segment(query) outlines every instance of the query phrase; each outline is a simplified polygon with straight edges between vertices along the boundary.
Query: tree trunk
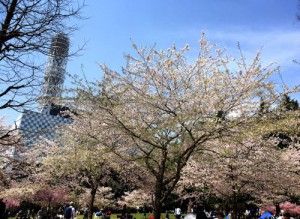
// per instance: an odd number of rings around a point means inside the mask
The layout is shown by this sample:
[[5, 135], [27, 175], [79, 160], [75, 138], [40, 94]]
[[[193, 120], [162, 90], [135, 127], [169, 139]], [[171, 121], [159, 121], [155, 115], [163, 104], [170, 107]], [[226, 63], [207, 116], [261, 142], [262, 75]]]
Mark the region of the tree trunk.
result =
[[90, 194], [90, 198], [88, 208], [88, 218], [91, 219], [93, 218], [93, 209], [95, 197], [97, 189], [97, 186], [96, 188], [92, 188]]
[[280, 214], [280, 207], [279, 203], [277, 203], [275, 204], [276, 208], [276, 216], [278, 217]]
[[154, 215], [155, 219], [160, 219], [161, 216], [162, 204], [160, 201], [161, 200], [155, 200], [154, 211]]
[[187, 212], [190, 213], [192, 213], [193, 203], [194, 203], [191, 198], [189, 200]]
[[[233, 194], [233, 208], [232, 219], [237, 219], [238, 218], [238, 214], [237, 199], [237, 195], [235, 191]], [[235, 190], [235, 187], [234, 188]]]
[[159, 181], [158, 183], [157, 181], [155, 189], [156, 190], [154, 196], [154, 202], [153, 206], [154, 210], [154, 215], [155, 219], [160, 219], [161, 215], [162, 207], [162, 185]]

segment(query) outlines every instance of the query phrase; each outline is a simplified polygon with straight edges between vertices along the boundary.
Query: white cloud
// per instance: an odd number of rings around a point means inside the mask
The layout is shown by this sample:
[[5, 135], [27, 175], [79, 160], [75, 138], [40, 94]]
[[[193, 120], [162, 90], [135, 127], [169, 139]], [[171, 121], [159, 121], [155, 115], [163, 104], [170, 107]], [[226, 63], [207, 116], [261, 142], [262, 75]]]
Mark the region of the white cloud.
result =
[[279, 66], [291, 65], [295, 64], [291, 61], [295, 60], [300, 59], [300, 30], [271, 30], [261, 31], [239, 30], [234, 31], [209, 31], [208, 38], [214, 41], [220, 42], [222, 45], [229, 46], [228, 51], [231, 52], [237, 51], [236, 45], [239, 41], [243, 52], [248, 56], [249, 55], [253, 56], [256, 52], [262, 48], [262, 55], [263, 61], [267, 63], [272, 62], [277, 62]]

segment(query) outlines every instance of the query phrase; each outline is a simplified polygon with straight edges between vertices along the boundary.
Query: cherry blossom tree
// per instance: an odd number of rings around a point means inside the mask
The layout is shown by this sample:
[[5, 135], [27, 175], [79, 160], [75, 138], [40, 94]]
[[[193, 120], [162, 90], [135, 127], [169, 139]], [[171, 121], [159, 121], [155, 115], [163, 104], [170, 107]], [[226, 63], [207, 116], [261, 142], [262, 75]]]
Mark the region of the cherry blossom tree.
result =
[[15, 200], [21, 203], [22, 201], [31, 202], [33, 201], [33, 197], [35, 193], [39, 188], [37, 185], [29, 185], [25, 183], [15, 183], [0, 193], [0, 197], [4, 199], [10, 199]]
[[[116, 202], [115, 201], [113, 192], [112, 194], [112, 189], [109, 187], [99, 186], [96, 193], [94, 201], [94, 206], [96, 206], [100, 209], [105, 207], [106, 206], [115, 207]], [[90, 195], [91, 192], [90, 189], [85, 189], [85, 192], [82, 193], [79, 198], [79, 204], [80, 202], [81, 206], [85, 206], [88, 202], [89, 203], [91, 198]]]
[[68, 199], [69, 197], [67, 194], [67, 189], [63, 187], [53, 188], [47, 187], [49, 188], [45, 187], [36, 191], [33, 197], [33, 201], [39, 204], [39, 205], [51, 208], [52, 207], [59, 207], [59, 206], [64, 204]]
[[[234, 211], [234, 217], [237, 213], [237, 209], [241, 209], [250, 202], [262, 206], [275, 204], [279, 207], [279, 203], [289, 200], [294, 202], [298, 200], [300, 187], [299, 168], [300, 153], [298, 149], [300, 144], [295, 141], [288, 148], [282, 149], [278, 148], [278, 143], [282, 139], [274, 137], [265, 138], [265, 133], [272, 131], [278, 131], [291, 134], [297, 132], [299, 120], [297, 113], [292, 116], [286, 116], [283, 118], [276, 117], [276, 120], [253, 125], [251, 129], [245, 130], [244, 134], [239, 136], [219, 139], [214, 142], [209, 142], [209, 146], [210, 150], [204, 156], [202, 152], [200, 155], [195, 154], [185, 168], [177, 190], [183, 198], [200, 197], [205, 199], [205, 195], [213, 194], [220, 198], [226, 205]], [[189, 194], [184, 192], [187, 187], [193, 188]]]
[[277, 169], [273, 168], [272, 175], [277, 175], [279, 179], [278, 180], [279, 184], [275, 187], [274, 194], [284, 197], [276, 201], [278, 207], [280, 202], [286, 201], [290, 201], [294, 203], [299, 203], [300, 197], [299, 191], [300, 171], [300, 152], [299, 154], [300, 142], [299, 135], [300, 131], [299, 127], [300, 121], [299, 116], [300, 110], [292, 111], [283, 111], [279, 108], [279, 112], [277, 115], [269, 117], [258, 123], [258, 127], [264, 127], [259, 129], [261, 134], [266, 139], [276, 139], [275, 143], [279, 153], [280, 157], [274, 162]]
[[66, 185], [73, 191], [77, 190], [79, 191], [83, 189], [89, 191], [88, 202], [84, 204], [89, 206], [89, 218], [92, 218], [94, 204], [97, 192], [101, 192], [102, 185], [113, 184], [111, 177], [114, 173], [114, 168], [118, 168], [117, 161], [118, 160], [103, 144], [103, 143], [97, 139], [104, 135], [99, 130], [94, 127], [98, 124], [89, 119], [89, 113], [82, 115], [78, 109], [76, 117], [77, 119], [70, 125], [61, 131], [61, 135], [60, 142], [49, 142], [44, 151], [47, 156], [42, 161], [44, 172], [42, 174], [45, 179], [49, 179], [53, 183], [57, 185]]
[[126, 55], [127, 65], [122, 69], [122, 73], [115, 72], [104, 65], [100, 66], [104, 72], [103, 80], [93, 84], [86, 85], [82, 84], [75, 90], [77, 98], [75, 102], [70, 102], [70, 106], [85, 110], [90, 113], [90, 122], [97, 123], [96, 128], [106, 132], [107, 136], [100, 135], [97, 139], [116, 154], [124, 161], [135, 163], [135, 170], [131, 172], [133, 178], [142, 180], [143, 184], [154, 197], [153, 205], [156, 219], [160, 219], [160, 214], [163, 204], [174, 189], [180, 179], [182, 171], [193, 154], [204, 149], [207, 142], [226, 136], [235, 135], [242, 127], [246, 128], [256, 115], [260, 97], [267, 103], [273, 103], [278, 96], [274, 93], [274, 85], [267, 79], [277, 71], [270, 66], [262, 66], [259, 53], [249, 64], [242, 55], [238, 60], [227, 56], [225, 52], [201, 37], [199, 55], [192, 64], [187, 60], [188, 45], [179, 50], [175, 45], [166, 51], [159, 51], [152, 47], [148, 48], [139, 48], [133, 44], [137, 57]]
[[135, 208], [138, 206], [145, 206], [149, 205], [149, 202], [150, 204], [152, 200], [151, 200], [152, 198], [150, 194], [145, 193], [145, 191], [138, 189], [139, 190], [134, 190], [131, 192], [125, 192], [125, 193], [121, 200], [117, 201], [120, 206], [126, 205], [131, 208]]
[[283, 212], [288, 212], [292, 214], [296, 214], [299, 215], [300, 213], [300, 206], [289, 202], [283, 202], [285, 203], [281, 203], [280, 206], [281, 209], [285, 211]]
[[[225, 205], [225, 209], [229, 209], [233, 210], [233, 217], [236, 218], [238, 211], [242, 210], [248, 202], [259, 203], [264, 199], [269, 200], [275, 196], [271, 191], [271, 184], [275, 188], [279, 179], [277, 175], [272, 174], [270, 167], [277, 168], [279, 167], [275, 164], [279, 158], [279, 156], [274, 145], [270, 143], [265, 142], [265, 140], [248, 136], [246, 139], [241, 139], [237, 142], [230, 142], [222, 141], [217, 143], [215, 151], [218, 153], [213, 156], [214, 163], [210, 163], [209, 168], [205, 170], [208, 177], [204, 177], [211, 190], [211, 192], [221, 199]], [[218, 145], [224, 145], [221, 147]]]
[[[16, 134], [16, 130], [12, 129], [9, 125], [4, 125], [4, 119], [6, 118], [2, 117], [4, 118], [0, 118], [0, 192], [9, 187], [11, 183], [11, 179], [19, 176], [18, 171], [13, 167], [17, 166], [22, 167], [23, 161], [18, 159], [14, 155], [16, 150], [20, 151], [25, 149], [21, 146], [20, 136], [19, 138]], [[18, 169], [21, 170], [22, 168]]]
[[[292, 214], [299, 215], [300, 213], [300, 206], [292, 203], [290, 202], [283, 202], [282, 204], [281, 202], [279, 206], [282, 211], [283, 209], [283, 212], [288, 212]], [[268, 206], [264, 206], [263, 205], [262, 210], [267, 211], [269, 211], [275, 214], [276, 212], [276, 206], [272, 205], [270, 207], [270, 205]]]
[[4, 198], [3, 200], [6, 206], [6, 209], [14, 209], [20, 206], [20, 202], [18, 200], [10, 198]]

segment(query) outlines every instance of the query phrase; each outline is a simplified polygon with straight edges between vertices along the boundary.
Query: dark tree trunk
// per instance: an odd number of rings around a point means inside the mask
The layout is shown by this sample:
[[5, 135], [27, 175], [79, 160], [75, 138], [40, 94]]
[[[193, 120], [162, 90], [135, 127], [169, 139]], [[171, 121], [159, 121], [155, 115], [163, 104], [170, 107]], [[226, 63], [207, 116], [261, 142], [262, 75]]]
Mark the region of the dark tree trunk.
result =
[[[233, 210], [232, 219], [237, 219], [238, 217], [238, 211], [237, 200], [237, 196], [236, 192], [234, 192], [233, 197]], [[235, 187], [234, 188], [235, 190]]]
[[90, 198], [88, 208], [88, 218], [91, 219], [93, 218], [93, 209], [95, 197], [97, 189], [97, 186], [96, 188], [92, 188], [91, 192], [90, 193]]
[[153, 206], [154, 210], [154, 215], [155, 219], [160, 219], [161, 215], [162, 207], [162, 194], [163, 196], [162, 191], [163, 193], [162, 188], [162, 183], [158, 182], [156, 182], [156, 186], [155, 188], [156, 190], [154, 196], [154, 202]]
[[155, 200], [154, 213], [154, 215], [155, 219], [160, 219], [161, 215], [162, 207], [162, 202], [161, 204], [160, 200]]
[[280, 208], [279, 203], [277, 203], [275, 204], [276, 208], [276, 216], [279, 216], [280, 214]]

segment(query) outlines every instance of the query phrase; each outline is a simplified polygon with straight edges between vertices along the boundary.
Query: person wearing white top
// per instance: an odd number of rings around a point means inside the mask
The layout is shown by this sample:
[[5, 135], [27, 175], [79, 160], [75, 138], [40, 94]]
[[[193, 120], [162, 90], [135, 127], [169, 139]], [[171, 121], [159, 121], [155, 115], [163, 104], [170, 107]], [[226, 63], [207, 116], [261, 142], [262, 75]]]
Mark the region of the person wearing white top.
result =
[[175, 209], [174, 213], [176, 218], [179, 219], [181, 216], [181, 209], [179, 208], [175, 208]]
[[72, 214], [71, 219], [76, 219], [76, 211], [74, 207], [73, 206], [73, 202], [70, 202], [70, 207], [72, 210]]

